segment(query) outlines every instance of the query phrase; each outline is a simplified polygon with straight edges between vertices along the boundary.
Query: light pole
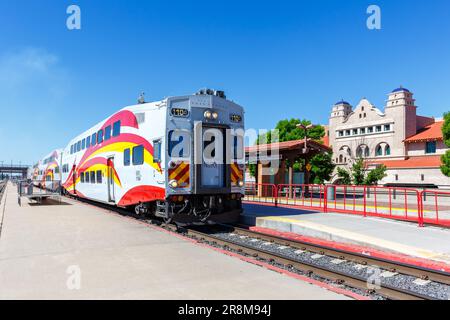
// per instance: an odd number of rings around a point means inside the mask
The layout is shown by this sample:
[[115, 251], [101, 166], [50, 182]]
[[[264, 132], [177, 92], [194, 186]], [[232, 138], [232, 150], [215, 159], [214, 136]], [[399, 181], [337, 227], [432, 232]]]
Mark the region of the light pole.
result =
[[315, 127], [315, 125], [309, 124], [310, 125], [298, 124], [297, 127], [303, 129], [305, 133], [304, 142], [304, 153], [307, 153], [307, 147], [308, 131], [313, 128]]
[[307, 169], [308, 161], [308, 156], [307, 158], [308, 150], [307, 144], [308, 138], [308, 131], [316, 126], [312, 124], [306, 125], [301, 123], [297, 125], [297, 127], [303, 129], [305, 133], [304, 142], [304, 147], [303, 152], [305, 156], [304, 155], [305, 163], [305, 184], [308, 185], [309, 183], [309, 170]]

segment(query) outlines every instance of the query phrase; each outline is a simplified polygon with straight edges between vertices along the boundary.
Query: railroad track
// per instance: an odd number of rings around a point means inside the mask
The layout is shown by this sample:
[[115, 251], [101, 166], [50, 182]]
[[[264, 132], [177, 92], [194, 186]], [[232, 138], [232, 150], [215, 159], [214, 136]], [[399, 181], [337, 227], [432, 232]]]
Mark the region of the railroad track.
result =
[[[199, 242], [230, 251], [257, 261], [262, 261], [286, 270], [293, 273], [300, 274], [377, 299], [404, 300], [427, 300], [450, 299], [450, 275], [444, 272], [372, 257], [365, 255], [288, 239], [256, 232], [243, 228], [228, 225], [200, 227], [179, 227], [173, 224], [167, 225], [156, 219], [139, 217], [129, 211], [119, 208], [97, 203], [90, 201], [77, 199], [80, 201], [89, 203], [120, 214], [130, 216], [147, 223], [186, 236]], [[334, 263], [324, 263], [323, 259], [334, 261]], [[374, 273], [370, 274], [369, 270], [373, 269]], [[442, 292], [440, 296], [435, 292]]]

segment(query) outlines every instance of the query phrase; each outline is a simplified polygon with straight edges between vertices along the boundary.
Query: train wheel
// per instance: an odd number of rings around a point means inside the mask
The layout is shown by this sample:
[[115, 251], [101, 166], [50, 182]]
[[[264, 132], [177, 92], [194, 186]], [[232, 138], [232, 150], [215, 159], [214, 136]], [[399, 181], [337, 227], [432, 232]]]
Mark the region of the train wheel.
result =
[[173, 219], [173, 217], [169, 217], [171, 218], [163, 218], [165, 224], [167, 224], [167, 225], [172, 223]]

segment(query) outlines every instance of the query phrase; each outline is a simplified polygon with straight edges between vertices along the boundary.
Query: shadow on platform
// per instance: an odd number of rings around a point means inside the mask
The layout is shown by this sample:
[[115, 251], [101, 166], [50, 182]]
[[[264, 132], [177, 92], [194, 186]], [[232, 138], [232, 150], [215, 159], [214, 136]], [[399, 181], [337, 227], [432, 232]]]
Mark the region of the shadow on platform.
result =
[[295, 209], [280, 207], [269, 206], [253, 204], [245, 204], [244, 202], [243, 207], [244, 212], [242, 214], [241, 218], [241, 222], [242, 222], [248, 225], [256, 225], [256, 218], [261, 217], [284, 216], [289, 216], [308, 215], [317, 214], [321, 212], [311, 210], [303, 209]]
[[55, 206], [70, 206], [74, 205], [68, 202], [51, 199], [42, 199], [44, 200], [40, 203], [34, 202], [28, 202], [28, 206], [32, 207], [36, 207]]

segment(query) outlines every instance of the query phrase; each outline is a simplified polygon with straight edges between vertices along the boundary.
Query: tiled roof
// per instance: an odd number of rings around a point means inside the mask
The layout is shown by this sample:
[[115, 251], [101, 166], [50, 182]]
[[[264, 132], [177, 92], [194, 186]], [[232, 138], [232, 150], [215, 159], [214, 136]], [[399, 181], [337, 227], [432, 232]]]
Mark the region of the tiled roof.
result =
[[383, 164], [388, 168], [394, 169], [395, 168], [437, 168], [441, 166], [441, 156], [437, 155], [433, 156], [421, 156], [411, 157], [405, 160], [388, 160], [372, 161], [368, 162], [368, 165], [372, 165]]
[[[302, 139], [298, 140], [282, 142], [273, 144], [264, 144], [247, 147], [246, 146], [245, 151], [246, 153], [253, 152], [270, 150], [274, 148], [278, 148], [280, 150], [285, 150], [303, 148], [304, 144], [304, 140]], [[314, 145], [320, 148], [327, 149], [325, 150], [330, 150], [330, 148], [326, 145], [320, 143], [316, 141], [309, 139], [308, 140], [308, 145]]]
[[439, 140], [443, 140], [442, 126], [443, 126], [444, 121], [438, 121], [425, 127], [415, 135], [408, 137], [405, 141], [406, 143], [419, 142], [434, 141]]

